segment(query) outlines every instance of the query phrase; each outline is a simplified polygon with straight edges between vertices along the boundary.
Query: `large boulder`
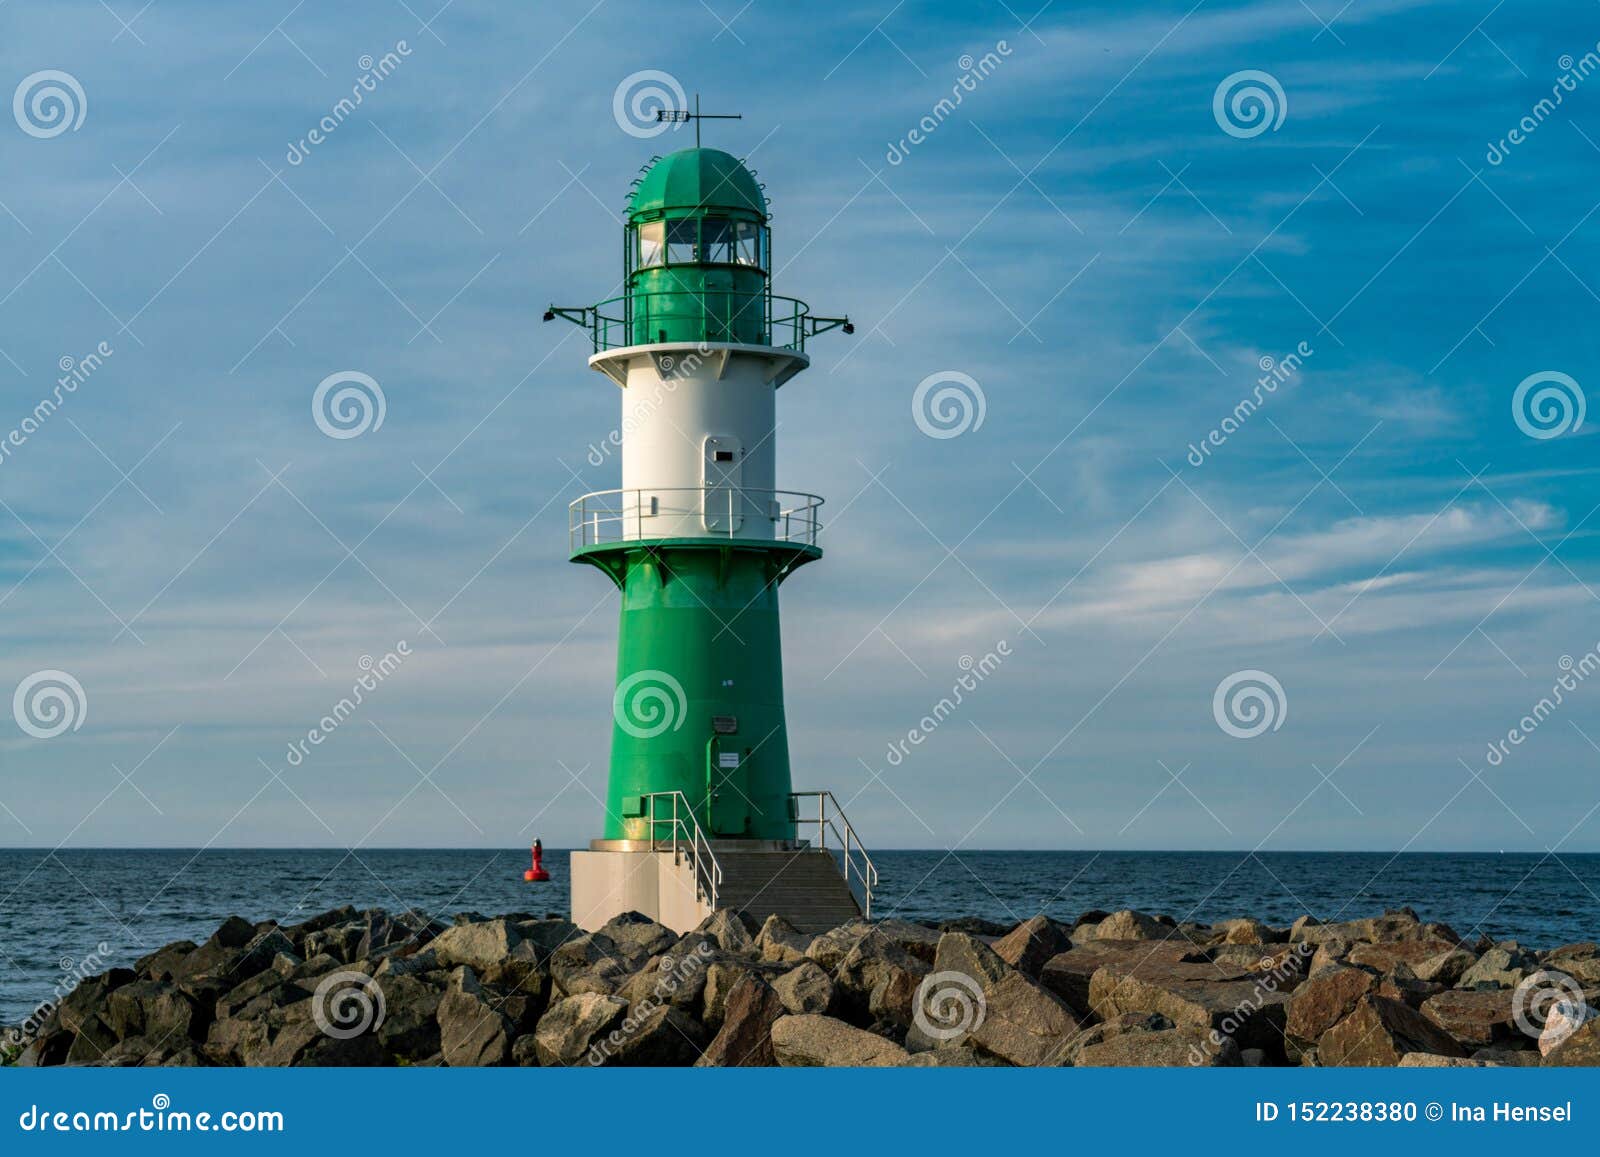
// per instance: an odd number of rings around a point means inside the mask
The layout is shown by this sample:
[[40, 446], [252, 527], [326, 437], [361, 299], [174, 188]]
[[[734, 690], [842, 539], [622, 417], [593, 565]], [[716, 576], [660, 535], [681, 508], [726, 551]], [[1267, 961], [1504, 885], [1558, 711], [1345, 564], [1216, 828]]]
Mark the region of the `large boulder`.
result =
[[613, 953], [623, 959], [635, 964], [641, 964], [652, 956], [663, 954], [677, 943], [679, 936], [658, 922], [637, 912], [630, 911], [614, 917], [599, 930], [614, 946]]
[[1450, 1057], [1463, 1057], [1467, 1054], [1451, 1035], [1407, 1005], [1385, 997], [1368, 994], [1359, 999], [1351, 1013], [1323, 1034], [1318, 1043], [1318, 1062], [1326, 1067], [1396, 1066], [1406, 1053], [1420, 1052]]
[[1207, 959], [1191, 945], [1178, 941], [1090, 941], [1079, 944], [1047, 961], [1039, 976], [1040, 983], [1061, 999], [1081, 1017], [1090, 1014], [1089, 992], [1092, 976], [1104, 965], [1115, 962], [1131, 965], [1153, 962], [1201, 961]]
[[1514, 941], [1506, 941], [1497, 944], [1482, 953], [1478, 960], [1461, 975], [1456, 987], [1467, 989], [1478, 988], [1514, 988], [1539, 967], [1537, 961]]
[[534, 1035], [537, 1060], [544, 1067], [570, 1066], [586, 1063], [604, 1063], [608, 1056], [599, 1040], [620, 1024], [627, 1012], [627, 1002], [613, 996], [588, 992], [558, 1000], [541, 1017]]
[[1072, 947], [1069, 930], [1041, 914], [1019, 925], [1004, 937], [994, 942], [992, 947], [996, 954], [1008, 964], [1036, 980], [1052, 958]]
[[612, 1064], [635, 1067], [690, 1066], [699, 1058], [707, 1042], [707, 1034], [703, 1025], [677, 1008], [663, 1003], [636, 1018], [631, 1015], [623, 1021], [611, 1059]]
[[1517, 1037], [1520, 1032], [1513, 1015], [1513, 992], [1501, 989], [1471, 990], [1451, 989], [1431, 996], [1419, 1006], [1421, 1013], [1469, 1049], [1489, 1047], [1503, 1041]]
[[792, 969], [771, 981], [771, 987], [787, 1011], [792, 1014], [828, 1013], [835, 1003], [835, 987], [830, 977], [813, 961], [805, 960]]
[[1409, 939], [1375, 943], [1356, 943], [1348, 953], [1348, 962], [1353, 965], [1370, 968], [1380, 973], [1393, 973], [1400, 964], [1405, 964], [1413, 976], [1416, 966], [1457, 950], [1453, 943], [1432, 939]]
[[1284, 1005], [1299, 973], [1287, 967], [1260, 973], [1220, 965], [1207, 959], [1170, 962], [1153, 956], [1138, 962], [1110, 961], [1095, 972], [1091, 979], [1089, 1001], [1093, 1011], [1106, 1020], [1126, 1012], [1157, 1012], [1171, 1019], [1178, 1028], [1191, 1030], [1208, 1039], [1225, 1036], [1233, 1038], [1241, 1048], [1260, 1048], [1276, 1059], [1283, 1054]]
[[930, 966], [898, 942], [875, 932], [860, 939], [834, 970], [833, 976], [839, 1008], [851, 1019], [860, 1024], [889, 1023], [903, 1029], [911, 1025], [917, 989]]
[[644, 963], [643, 959], [630, 963], [623, 959], [616, 944], [603, 931], [579, 935], [562, 945], [550, 955], [549, 968], [554, 986], [564, 997], [583, 994], [612, 995]]
[[521, 941], [520, 932], [509, 920], [502, 918], [453, 926], [442, 931], [431, 943], [431, 949], [441, 967], [448, 968], [464, 965], [483, 975], [507, 958]]
[[951, 931], [941, 937], [934, 967], [917, 990], [913, 1027], [906, 1041], [916, 1050], [937, 1045], [967, 1045], [1017, 1066], [1055, 1063], [1063, 1046], [1079, 1030], [1079, 1021], [1065, 1003], [1033, 979], [1005, 962], [988, 946], [970, 935]]
[[1092, 936], [1088, 924], [1082, 924], [1072, 933], [1074, 941], [1091, 938], [1097, 940], [1163, 940], [1175, 935], [1175, 927], [1152, 916], [1132, 910], [1121, 910], [1108, 916], [1093, 927]]
[[737, 955], [759, 955], [755, 937], [761, 930], [747, 914], [740, 910], [728, 909], [718, 909], [700, 923], [696, 930], [708, 937], [724, 952]]
[[1560, 999], [1554, 1002], [1545, 1017], [1538, 1040], [1538, 1049], [1542, 1055], [1547, 1055], [1561, 1044], [1581, 1027], [1597, 1017], [1600, 1013], [1589, 1000]]
[[1289, 1059], [1298, 1060], [1316, 1046], [1323, 1034], [1350, 1014], [1361, 997], [1374, 989], [1378, 978], [1367, 970], [1334, 964], [1314, 974], [1295, 989], [1287, 1002], [1284, 1025], [1286, 1049]]
[[1477, 962], [1476, 954], [1457, 948], [1453, 948], [1412, 964], [1412, 971], [1419, 980], [1450, 986], [1456, 985], [1467, 970]]
[[1600, 1017], [1589, 1020], [1566, 1037], [1544, 1055], [1543, 1064], [1547, 1066], [1580, 1067], [1600, 1067]]
[[440, 1050], [445, 1064], [454, 1067], [476, 1067], [505, 1065], [510, 1059], [512, 1031], [509, 1021], [490, 1001], [470, 970], [462, 966], [452, 977], [449, 986], [438, 1003], [436, 1015], [440, 1033]]
[[151, 981], [136, 981], [117, 988], [108, 995], [104, 1018], [118, 1040], [140, 1035], [158, 1039], [170, 1037], [206, 1039], [210, 1017], [200, 1012], [194, 1000], [170, 984]]
[[907, 1052], [894, 1042], [831, 1017], [814, 1014], [780, 1016], [772, 1025], [771, 1040], [775, 1057], [780, 1065], [787, 1067], [882, 1067], [904, 1064], [909, 1058]]
[[757, 938], [756, 946], [762, 959], [766, 961], [780, 963], [796, 963], [807, 958], [807, 952], [816, 937], [800, 932], [781, 916], [774, 914], [769, 916], [763, 925]]
[[695, 1063], [701, 1067], [767, 1067], [778, 1064], [772, 1041], [772, 1026], [787, 1013], [784, 1003], [769, 985], [754, 973], [745, 972], [728, 995], [724, 1007], [721, 1028]]

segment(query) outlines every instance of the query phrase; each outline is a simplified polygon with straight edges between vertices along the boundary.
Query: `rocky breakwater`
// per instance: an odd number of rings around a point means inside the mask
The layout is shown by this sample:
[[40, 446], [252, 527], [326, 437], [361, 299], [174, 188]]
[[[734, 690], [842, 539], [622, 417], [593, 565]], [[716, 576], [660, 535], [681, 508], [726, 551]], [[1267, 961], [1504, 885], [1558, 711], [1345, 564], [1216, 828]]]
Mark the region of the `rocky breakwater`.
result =
[[448, 925], [421, 916], [342, 908], [289, 927], [230, 918], [203, 944], [180, 942], [87, 980], [9, 1035], [4, 1058], [20, 1065], [253, 1065], [1146, 1066], [1331, 1065], [1472, 1066], [1600, 1064], [1600, 946], [1587, 942], [1540, 952], [1483, 937], [1469, 941], [1407, 909], [1335, 924], [1304, 917], [1285, 929], [1242, 918], [1208, 926], [1130, 911], [1086, 913], [1070, 925], [1039, 916], [1012, 928], [970, 918], [932, 926], [895, 919], [850, 923], [819, 936], [804, 935], [775, 916], [759, 926], [739, 912], [720, 911], [682, 937], [634, 913], [585, 934], [565, 919], [464, 914]]

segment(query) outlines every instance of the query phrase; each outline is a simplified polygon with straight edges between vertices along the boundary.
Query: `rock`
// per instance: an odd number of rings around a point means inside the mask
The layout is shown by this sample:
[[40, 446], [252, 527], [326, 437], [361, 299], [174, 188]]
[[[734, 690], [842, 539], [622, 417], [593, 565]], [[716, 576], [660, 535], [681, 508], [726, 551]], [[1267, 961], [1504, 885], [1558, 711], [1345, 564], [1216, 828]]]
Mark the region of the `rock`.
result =
[[1092, 1010], [1106, 1020], [1124, 1012], [1158, 1012], [1170, 1018], [1176, 1026], [1212, 1040], [1213, 1034], [1234, 1038], [1240, 1046], [1262, 1048], [1275, 1058], [1283, 1056], [1284, 1006], [1296, 976], [1287, 970], [1259, 974], [1220, 966], [1210, 960], [1166, 962], [1152, 956], [1141, 962], [1112, 961], [1099, 968], [1091, 978], [1089, 1000]]
[[1101, 1042], [1083, 1047], [1077, 1054], [1076, 1064], [1080, 1067], [1234, 1067], [1242, 1063], [1240, 1050], [1231, 1038], [1223, 1037], [1217, 1042], [1190, 1030], [1174, 1028], [1154, 1031], [1121, 1033]]
[[1513, 1019], [1513, 994], [1506, 990], [1473, 990], [1451, 989], [1428, 998], [1420, 1007], [1422, 1014], [1468, 1048], [1487, 1047], [1518, 1035], [1519, 1031]]
[[1410, 940], [1376, 943], [1358, 943], [1348, 953], [1348, 962], [1354, 965], [1371, 968], [1381, 973], [1393, 973], [1398, 965], [1405, 964], [1414, 976], [1414, 966], [1455, 950], [1453, 943], [1437, 940]]
[[1420, 980], [1442, 984], [1448, 987], [1456, 985], [1467, 970], [1476, 963], [1477, 957], [1472, 953], [1459, 949], [1454, 948], [1413, 964], [1413, 971]]
[[464, 987], [451, 986], [439, 1001], [436, 1015], [439, 1028], [439, 1048], [445, 1063], [452, 1067], [476, 1067], [505, 1065], [511, 1057], [511, 1026], [505, 1017], [485, 999], [483, 993], [467, 991]]
[[787, 1067], [881, 1067], [905, 1064], [909, 1059], [907, 1052], [891, 1041], [831, 1017], [814, 1014], [780, 1016], [772, 1025], [771, 1041], [775, 1057], [780, 1065]]
[[[585, 1063], [604, 1063], [607, 1055], [596, 1042], [620, 1024], [627, 1012], [627, 1003], [613, 996], [587, 992], [556, 1001], [539, 1021], [535, 1034], [536, 1054], [540, 1064], [545, 1067], [570, 1066]], [[599, 1056], [599, 1060], [589, 1061], [592, 1048]]]
[[1415, 1010], [1400, 1002], [1370, 994], [1361, 997], [1350, 1014], [1323, 1034], [1318, 1043], [1318, 1062], [1328, 1067], [1396, 1066], [1406, 1053], [1419, 1052], [1451, 1057], [1464, 1057], [1465, 1052], [1450, 1035]]
[[973, 916], [965, 916], [950, 920], [942, 921], [932, 926], [933, 930], [941, 934], [952, 931], [961, 932], [980, 938], [990, 937], [997, 938], [1003, 936], [1010, 930], [1009, 926], [984, 918]]
[[895, 918], [877, 921], [872, 927], [876, 936], [894, 945], [911, 956], [929, 965], [933, 963], [942, 934], [923, 925]]
[[204, 1039], [209, 1028], [210, 1017], [199, 1015], [193, 1000], [170, 984], [152, 981], [137, 981], [114, 990], [108, 995], [105, 1018], [118, 1040], [136, 1036], [147, 1036], [157, 1039], [173, 1037]]
[[474, 923], [461, 924], [445, 929], [432, 941], [430, 948], [440, 966], [448, 968], [463, 965], [469, 966], [479, 973], [484, 973], [507, 958], [521, 940], [520, 931], [504, 918]]
[[178, 966], [199, 947], [192, 941], [184, 940], [169, 944], [141, 958], [135, 963], [134, 970], [141, 978], [159, 981], [170, 981], [176, 979]]
[[652, 956], [663, 954], [678, 942], [679, 937], [663, 925], [637, 912], [626, 912], [612, 918], [598, 931], [614, 945], [614, 953], [629, 962], [641, 963]]
[[711, 938], [723, 952], [740, 955], [757, 955], [756, 936], [760, 930], [752, 919], [743, 912], [731, 909], [718, 909], [705, 919], [695, 930]]
[[969, 935], [953, 932], [942, 935], [933, 971], [924, 979], [915, 995], [917, 1006], [908, 1045], [967, 1045], [1015, 1065], [1055, 1064], [1062, 1048], [1081, 1026], [1066, 1004], [1034, 980], [1006, 963], [990, 948]]
[[[767, 1067], [778, 1064], [772, 1041], [772, 1027], [786, 1012], [785, 1004], [774, 989], [753, 972], [742, 975], [727, 998], [720, 1030], [695, 1063], [701, 1067]], [[813, 969], [826, 980], [826, 975], [812, 962], [803, 966]]]
[[1473, 1052], [1470, 1059], [1487, 1061], [1499, 1067], [1537, 1067], [1541, 1060], [1539, 1053], [1533, 1049], [1512, 1049], [1480, 1049]]
[[1600, 1015], [1600, 1011], [1587, 1002], [1562, 999], [1555, 1002], [1546, 1015], [1538, 1041], [1538, 1048], [1541, 1055], [1547, 1055], [1582, 1026]]
[[1411, 1068], [1479, 1068], [1500, 1066], [1490, 1061], [1486, 1060], [1447, 1056], [1421, 1052], [1411, 1052], [1403, 1055], [1398, 1062], [1398, 1067]]
[[1151, 916], [1132, 910], [1123, 910], [1112, 914], [1100, 922], [1094, 932], [1094, 940], [1159, 940], [1167, 938], [1175, 930]]
[[964, 1046], [954, 1046], [934, 1049], [914, 1054], [903, 1064], [907, 1067], [995, 1067], [1005, 1065], [997, 1058], [990, 1057]]
[[[1309, 965], [1308, 974], [1313, 974], [1328, 966], [1346, 964], [1350, 954], [1356, 943], [1339, 937], [1331, 937], [1314, 944], [1314, 952]], [[1297, 946], [1303, 947], [1312, 942], [1306, 941], [1298, 941]]]
[[1296, 988], [1287, 1003], [1285, 1015], [1285, 1040], [1288, 1059], [1294, 1060], [1316, 1046], [1323, 1034], [1351, 1013], [1359, 999], [1375, 987], [1378, 978], [1364, 969], [1335, 964], [1317, 972]]
[[815, 937], [806, 952], [807, 956], [831, 974], [848, 955], [865, 939], [873, 934], [873, 926], [865, 921], [853, 921]]
[[534, 920], [518, 921], [515, 926], [524, 944], [530, 945], [541, 967], [548, 967], [550, 958], [558, 948], [582, 934], [575, 924], [563, 918], [551, 918], [544, 920]]
[[1544, 1054], [1542, 1063], [1547, 1066], [1576, 1066], [1591, 1067], [1600, 1066], [1600, 1017], [1589, 1020]]
[[399, 975], [383, 978], [379, 983], [385, 999], [385, 1017], [376, 1029], [379, 1042], [389, 1055], [413, 1061], [441, 1052], [442, 1045], [440, 1007], [444, 994], [437, 988], [413, 976]]
[[765, 961], [784, 963], [796, 963], [807, 958], [807, 952], [816, 937], [801, 933], [779, 915], [773, 914], [767, 918], [757, 939], [757, 945], [761, 958]]
[[1021, 924], [991, 946], [996, 954], [1008, 964], [1036, 980], [1050, 959], [1071, 948], [1070, 932], [1046, 916], [1038, 915]]
[[911, 1025], [917, 989], [928, 969], [927, 963], [912, 954], [900, 943], [874, 932], [861, 938], [834, 970], [833, 977], [838, 1005], [843, 1015], [857, 1023], [888, 1022], [903, 1029]]
[[1253, 1049], [1240, 1050], [1240, 1064], [1244, 1067], [1263, 1067], [1268, 1063], [1265, 1050]]
[[611, 1064], [633, 1067], [691, 1066], [698, 1060], [707, 1042], [707, 1033], [701, 1024], [679, 1009], [669, 1005], [660, 1005], [636, 1018], [630, 1015], [612, 1035], [620, 1038], [612, 1050]]
[[519, 1067], [538, 1067], [539, 1063], [535, 1036], [531, 1033], [519, 1036], [514, 1040], [512, 1048], [511, 1065]]
[[771, 986], [786, 1010], [792, 1014], [826, 1014], [833, 1007], [835, 999], [834, 984], [828, 975], [814, 962], [806, 960], [771, 982]]
[[1478, 960], [1463, 973], [1456, 986], [1467, 989], [1480, 987], [1503, 988], [1515, 988], [1529, 973], [1537, 968], [1537, 962], [1512, 941], [1498, 943], [1481, 954]]
[[1207, 959], [1190, 945], [1179, 941], [1088, 941], [1054, 957], [1042, 969], [1039, 979], [1043, 985], [1061, 999], [1081, 1017], [1090, 1014], [1089, 992], [1092, 975], [1103, 965], [1113, 962], [1135, 965], [1147, 961], [1175, 962], [1184, 961], [1200, 961]]
[[621, 959], [616, 944], [601, 931], [578, 936], [558, 948], [550, 957], [549, 968], [553, 982], [563, 995], [570, 996], [586, 993], [604, 995], [612, 995], [644, 961], [639, 959], [633, 968]]
[[1267, 944], [1279, 935], [1259, 921], [1249, 918], [1241, 918], [1222, 921], [1215, 925], [1215, 930], [1223, 934], [1223, 942], [1230, 944]]
[[759, 972], [748, 961], [715, 961], [707, 968], [703, 994], [702, 1014], [704, 1023], [714, 1031], [723, 1023], [728, 996], [745, 976], [760, 976]]

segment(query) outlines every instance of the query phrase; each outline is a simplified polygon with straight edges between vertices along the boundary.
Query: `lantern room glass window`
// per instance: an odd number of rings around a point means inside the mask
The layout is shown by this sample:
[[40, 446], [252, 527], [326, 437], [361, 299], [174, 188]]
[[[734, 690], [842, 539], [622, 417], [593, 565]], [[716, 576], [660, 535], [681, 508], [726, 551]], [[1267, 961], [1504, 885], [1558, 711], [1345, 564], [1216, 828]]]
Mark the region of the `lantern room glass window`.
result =
[[735, 222], [735, 259], [738, 264], [762, 268], [766, 268], [765, 254], [767, 229], [756, 223], [745, 221]]
[[699, 220], [690, 218], [673, 220], [666, 222], [667, 228], [666, 242], [667, 260], [669, 264], [682, 264], [693, 263], [699, 260], [699, 241], [698, 234]]
[[728, 220], [716, 219], [705, 219], [702, 224], [702, 242], [705, 262], [729, 264], [734, 263], [734, 223]]
[[665, 222], [654, 222], [638, 226], [638, 264], [640, 268], [662, 264], [664, 259], [664, 244]]

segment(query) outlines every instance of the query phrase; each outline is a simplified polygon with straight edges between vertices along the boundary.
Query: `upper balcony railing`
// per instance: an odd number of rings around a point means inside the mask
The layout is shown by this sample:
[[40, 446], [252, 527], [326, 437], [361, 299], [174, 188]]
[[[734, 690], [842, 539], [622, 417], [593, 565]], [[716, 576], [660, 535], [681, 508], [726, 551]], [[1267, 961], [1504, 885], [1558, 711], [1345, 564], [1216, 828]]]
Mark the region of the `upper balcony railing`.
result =
[[708, 487], [611, 490], [586, 494], [569, 505], [569, 539], [572, 553], [588, 547], [619, 542], [661, 538], [706, 537], [816, 545], [820, 529], [821, 496], [806, 493], [713, 486]]
[[595, 354], [622, 347], [670, 342], [760, 345], [803, 353], [806, 339], [838, 327], [853, 333], [849, 319], [814, 317], [803, 301], [765, 292], [758, 293], [707, 289], [697, 290], [640, 291], [586, 307], [550, 307], [543, 317], [547, 321], [559, 316], [589, 330]]

